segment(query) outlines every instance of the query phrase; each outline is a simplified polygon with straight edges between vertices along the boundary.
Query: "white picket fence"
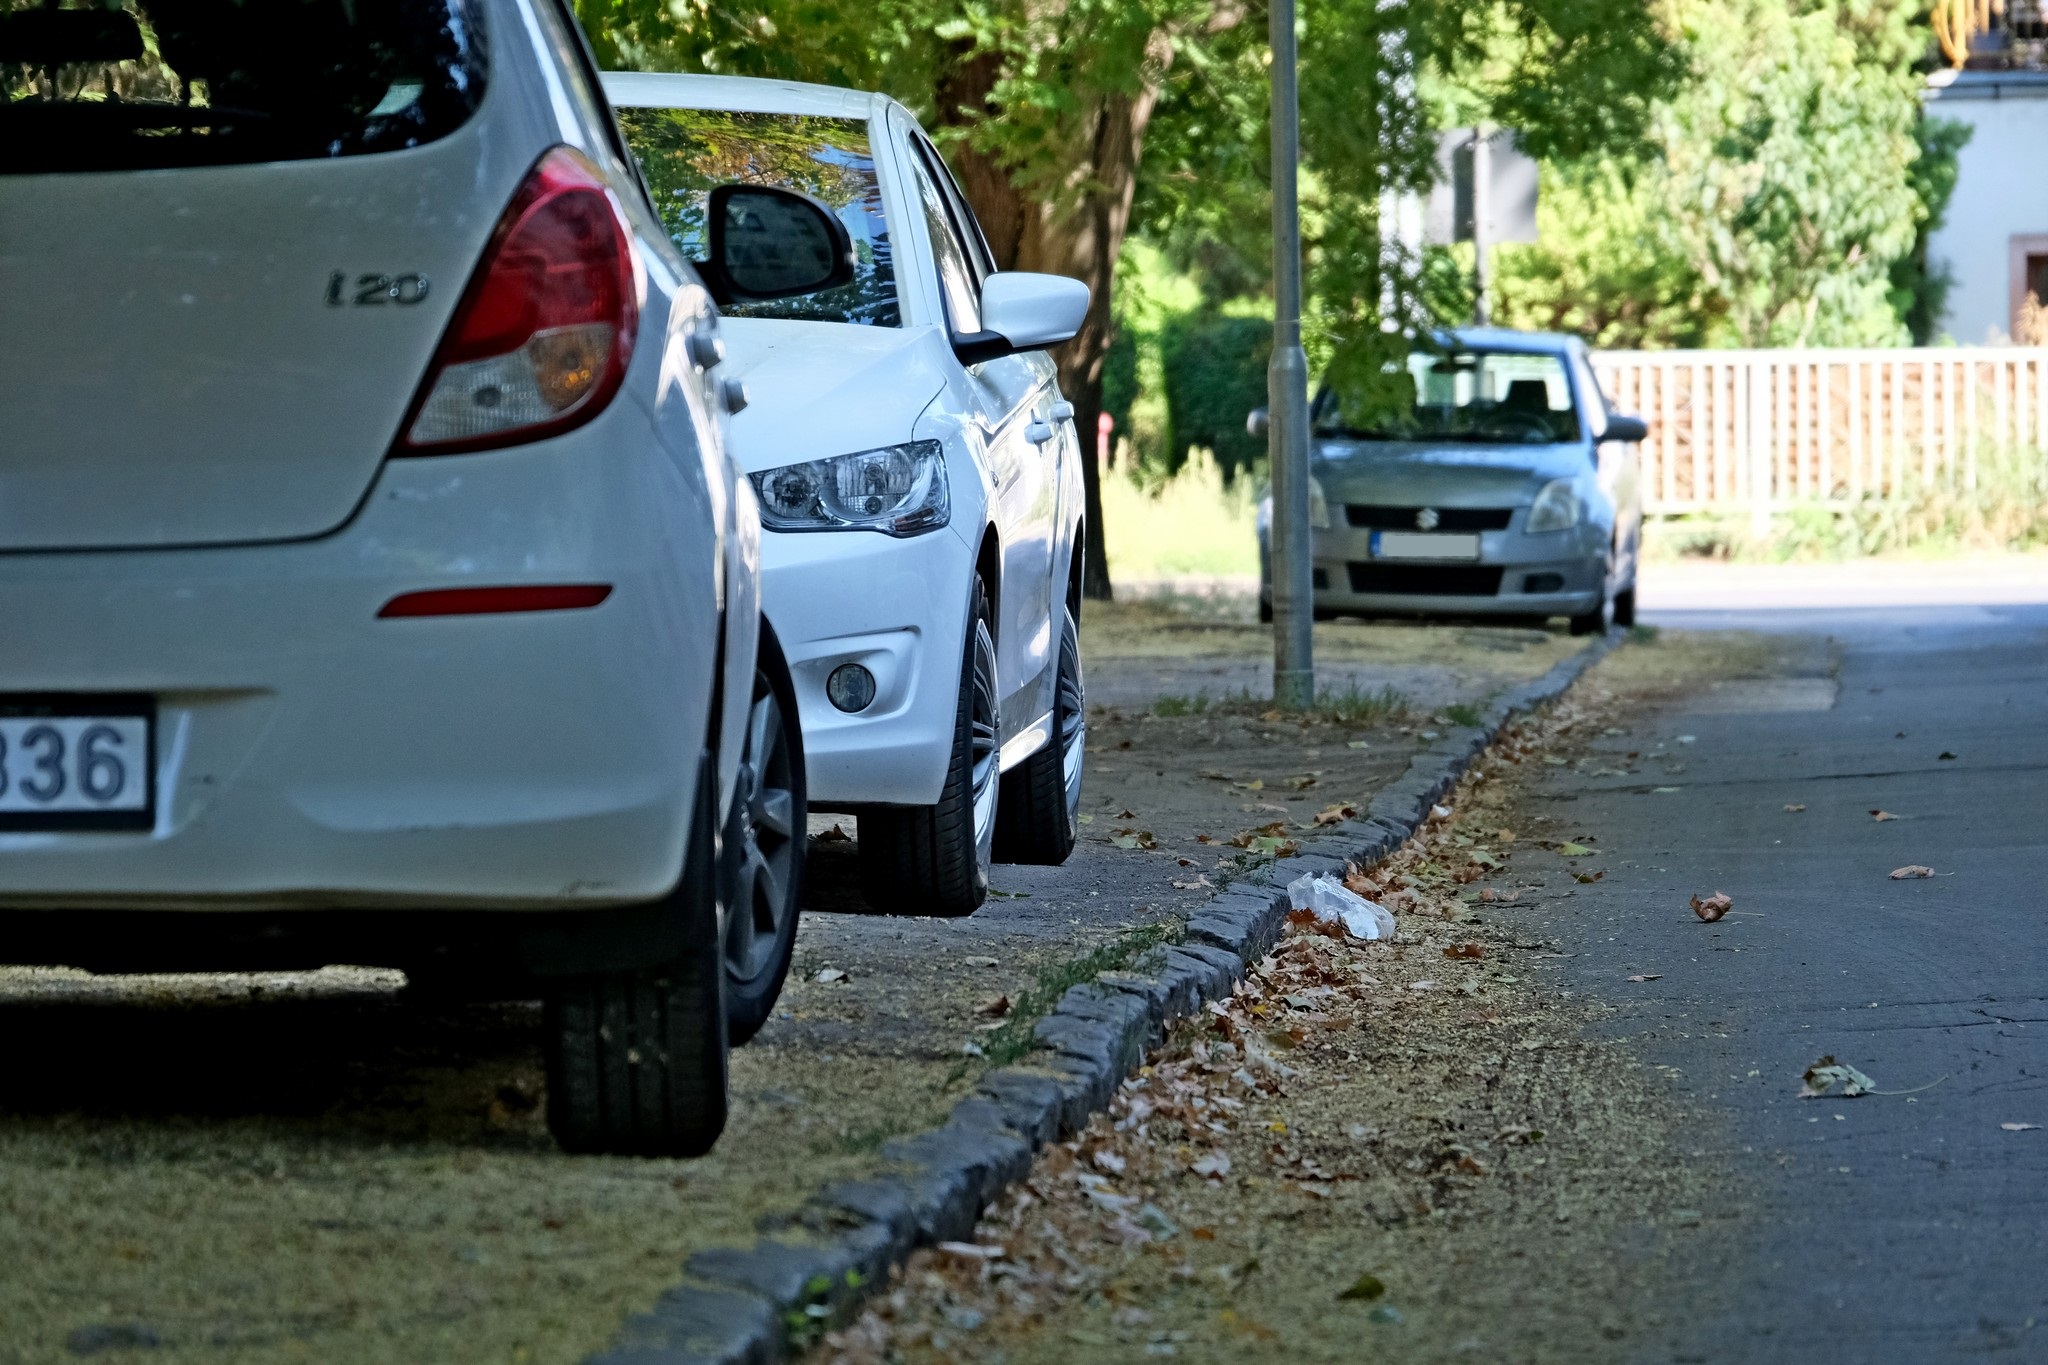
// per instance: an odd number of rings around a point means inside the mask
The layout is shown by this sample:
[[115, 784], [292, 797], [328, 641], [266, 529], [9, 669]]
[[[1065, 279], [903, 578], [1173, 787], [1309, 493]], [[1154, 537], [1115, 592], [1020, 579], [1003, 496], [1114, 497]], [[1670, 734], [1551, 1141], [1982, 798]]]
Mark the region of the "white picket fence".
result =
[[1642, 448], [1645, 506], [1654, 513], [1746, 509], [1759, 524], [1788, 503], [1890, 496], [1909, 486], [1975, 487], [1978, 465], [1987, 452], [2032, 449], [2048, 462], [2048, 347], [1602, 352], [1593, 357], [1598, 377], [1620, 410], [1644, 416], [1651, 432]]

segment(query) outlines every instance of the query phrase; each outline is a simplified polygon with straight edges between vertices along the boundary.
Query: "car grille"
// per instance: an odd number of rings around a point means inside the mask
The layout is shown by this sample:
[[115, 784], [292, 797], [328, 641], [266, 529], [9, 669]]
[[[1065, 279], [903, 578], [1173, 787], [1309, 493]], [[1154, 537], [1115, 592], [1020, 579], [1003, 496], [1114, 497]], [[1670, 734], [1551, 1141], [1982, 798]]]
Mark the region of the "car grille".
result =
[[1490, 597], [1498, 594], [1503, 574], [1501, 566], [1402, 564], [1375, 562], [1354, 562], [1347, 565], [1352, 592], [1360, 594], [1454, 597]]
[[[1390, 530], [1419, 530], [1417, 518], [1424, 509], [1420, 507], [1347, 504], [1345, 508], [1346, 521], [1351, 527]], [[1435, 508], [1437, 518], [1435, 526], [1429, 529], [1446, 532], [1471, 532], [1507, 529], [1514, 509]]]

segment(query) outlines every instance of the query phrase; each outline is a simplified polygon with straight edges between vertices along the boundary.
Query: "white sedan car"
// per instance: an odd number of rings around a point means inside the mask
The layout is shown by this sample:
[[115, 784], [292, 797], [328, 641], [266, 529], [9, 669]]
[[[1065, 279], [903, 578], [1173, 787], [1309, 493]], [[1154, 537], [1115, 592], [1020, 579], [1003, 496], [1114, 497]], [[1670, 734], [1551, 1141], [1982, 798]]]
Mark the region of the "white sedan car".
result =
[[[757, 513], [721, 442], [725, 394], [711, 300], [651, 209], [562, 0], [442, 0], [346, 6], [323, 0], [131, 2], [0, 13], [0, 336], [0, 413], [0, 959], [125, 972], [393, 964], [425, 983], [546, 1002], [549, 1121], [571, 1149], [702, 1152], [724, 1125], [727, 1034], [759, 1026], [785, 971], [803, 843], [803, 774], [791, 679], [758, 614]], [[725, 255], [758, 294], [851, 278], [850, 247], [836, 220], [791, 195], [726, 188]]]
[[709, 252], [718, 224], [706, 192], [728, 179], [798, 192], [834, 210], [855, 247], [855, 278], [837, 288], [771, 302], [723, 289], [728, 372], [747, 386], [750, 402], [733, 424], [733, 450], [761, 498], [764, 609], [790, 659], [805, 735], [812, 808], [856, 811], [866, 896], [878, 908], [916, 914], [966, 915], [983, 902], [991, 860], [1060, 864], [1073, 848], [1085, 742], [1078, 626], [1083, 504], [1078, 442], [1046, 348], [1073, 337], [1089, 308], [1088, 287], [1063, 277], [996, 271], [977, 222], [940, 156], [906, 109], [880, 94], [738, 78], [611, 73], [604, 84], [671, 236], [692, 257]]

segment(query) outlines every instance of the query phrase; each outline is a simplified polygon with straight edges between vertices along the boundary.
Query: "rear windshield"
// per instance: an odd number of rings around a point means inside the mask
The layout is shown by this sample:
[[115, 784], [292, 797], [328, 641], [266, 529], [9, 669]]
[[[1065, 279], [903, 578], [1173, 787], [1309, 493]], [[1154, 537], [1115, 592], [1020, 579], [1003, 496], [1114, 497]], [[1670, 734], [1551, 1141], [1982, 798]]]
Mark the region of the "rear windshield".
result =
[[708, 252], [707, 214], [709, 190], [726, 183], [767, 185], [807, 194], [831, 208], [848, 229], [857, 256], [854, 280], [844, 286], [787, 299], [732, 304], [722, 310], [730, 316], [826, 321], [891, 327], [901, 325], [894, 266], [873, 154], [865, 121], [812, 116], [627, 106], [616, 113], [670, 237], [687, 258], [701, 261]]
[[1405, 367], [1368, 392], [1354, 395], [1327, 388], [1317, 399], [1313, 422], [1318, 435], [1370, 441], [1544, 444], [1576, 441], [1581, 433], [1563, 360], [1551, 353], [1470, 350], [1442, 351], [1416, 350]]
[[470, 117], [482, 99], [487, 69], [475, 0], [129, 0], [117, 4], [0, 0], [0, 173], [88, 172], [330, 158], [409, 148], [447, 135]]

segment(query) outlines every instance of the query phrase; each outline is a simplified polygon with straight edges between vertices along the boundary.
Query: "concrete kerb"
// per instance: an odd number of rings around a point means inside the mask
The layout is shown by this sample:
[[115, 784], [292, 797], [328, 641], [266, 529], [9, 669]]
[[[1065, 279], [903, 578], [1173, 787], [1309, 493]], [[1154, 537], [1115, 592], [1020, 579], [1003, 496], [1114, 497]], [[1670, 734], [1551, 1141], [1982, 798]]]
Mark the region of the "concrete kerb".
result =
[[1375, 797], [1364, 814], [1303, 840], [1300, 853], [1232, 883], [1187, 922], [1185, 940], [1070, 990], [1033, 1030], [1041, 1046], [1028, 1063], [991, 1070], [939, 1129], [885, 1144], [881, 1154], [890, 1168], [873, 1179], [827, 1186], [750, 1248], [718, 1248], [697, 1253], [684, 1266], [685, 1281], [665, 1293], [650, 1312], [629, 1317], [608, 1349], [587, 1359], [586, 1365], [766, 1365], [814, 1341], [825, 1325], [842, 1319], [919, 1246], [970, 1238], [982, 1210], [1028, 1171], [1036, 1149], [1084, 1129], [1170, 1024], [1221, 998], [1279, 941], [1288, 907], [1284, 884], [1304, 873], [1376, 865], [1407, 840], [1513, 717], [1555, 700], [1623, 638], [1612, 632], [1535, 680], [1496, 698], [1477, 726], [1452, 729], [1415, 757], [1404, 775]]

